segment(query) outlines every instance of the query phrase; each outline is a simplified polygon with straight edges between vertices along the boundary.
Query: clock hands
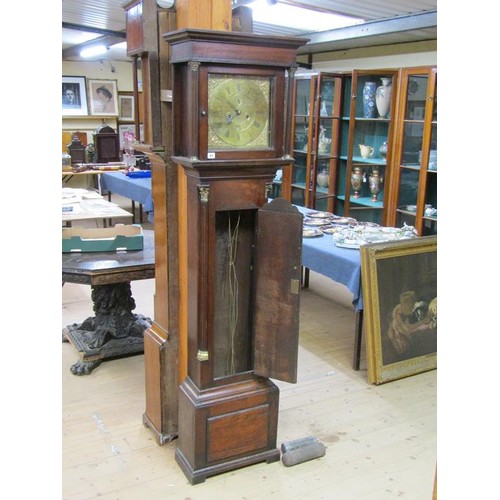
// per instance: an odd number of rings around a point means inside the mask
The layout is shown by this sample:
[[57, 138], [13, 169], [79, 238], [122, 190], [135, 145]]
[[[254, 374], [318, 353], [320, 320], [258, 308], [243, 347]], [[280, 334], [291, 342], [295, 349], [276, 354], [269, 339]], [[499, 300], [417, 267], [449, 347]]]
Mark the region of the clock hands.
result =
[[[242, 114], [241, 110], [236, 107], [236, 105], [226, 98], [225, 97], [217, 96], [218, 99], [224, 102], [230, 106], [234, 111], [236, 114], [236, 116], [240, 116]], [[226, 117], [226, 119], [227, 123], [231, 123], [233, 117], [229, 112]], [[247, 119], [251, 116], [247, 113], [245, 116], [246, 120]]]
[[[236, 106], [228, 100], [224, 98], [219, 97], [219, 99], [229, 105], [234, 111], [236, 116], [240, 116], [242, 113], [240, 109], [236, 108]], [[230, 125], [233, 121], [234, 116], [230, 113], [226, 113], [226, 123]], [[249, 119], [250, 115], [248, 113], [245, 115], [245, 119]]]

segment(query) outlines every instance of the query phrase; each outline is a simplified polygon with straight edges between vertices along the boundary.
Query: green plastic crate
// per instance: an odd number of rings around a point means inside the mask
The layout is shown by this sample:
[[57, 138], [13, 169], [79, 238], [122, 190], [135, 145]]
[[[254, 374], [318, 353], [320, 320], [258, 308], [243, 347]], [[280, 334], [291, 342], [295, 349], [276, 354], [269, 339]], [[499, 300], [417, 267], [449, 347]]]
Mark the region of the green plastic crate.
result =
[[117, 224], [111, 228], [90, 228], [74, 227], [62, 229], [62, 253], [77, 252], [110, 252], [124, 250], [142, 250], [144, 247], [144, 241], [142, 227], [137, 224], [127, 225], [121, 224]]

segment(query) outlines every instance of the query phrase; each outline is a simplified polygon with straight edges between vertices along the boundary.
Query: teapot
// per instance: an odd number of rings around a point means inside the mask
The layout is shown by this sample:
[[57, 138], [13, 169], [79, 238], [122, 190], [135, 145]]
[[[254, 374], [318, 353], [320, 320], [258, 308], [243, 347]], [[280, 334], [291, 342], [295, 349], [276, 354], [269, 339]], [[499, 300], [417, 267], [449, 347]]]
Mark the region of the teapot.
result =
[[374, 148], [368, 145], [359, 144], [361, 145], [359, 145], [361, 157], [363, 158], [367, 158], [373, 155], [374, 152]]

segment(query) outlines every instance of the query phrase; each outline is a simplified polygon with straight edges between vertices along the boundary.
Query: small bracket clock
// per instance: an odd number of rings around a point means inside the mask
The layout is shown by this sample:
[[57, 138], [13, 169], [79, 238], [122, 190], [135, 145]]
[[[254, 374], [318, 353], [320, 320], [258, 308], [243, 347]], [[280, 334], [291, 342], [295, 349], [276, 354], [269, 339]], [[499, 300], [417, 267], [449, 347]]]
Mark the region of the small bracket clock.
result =
[[302, 214], [282, 197], [269, 202], [270, 186], [277, 170], [291, 163], [289, 132], [290, 101], [297, 50], [307, 40], [289, 37], [267, 37], [251, 34], [185, 29], [166, 34], [173, 71], [174, 160], [179, 170], [179, 227], [180, 339], [187, 347], [187, 375], [179, 389], [179, 421], [176, 460], [192, 484], [202, 482], [209, 476], [261, 461], [278, 461], [281, 454], [276, 447], [279, 390], [270, 378], [296, 383], [302, 232]]

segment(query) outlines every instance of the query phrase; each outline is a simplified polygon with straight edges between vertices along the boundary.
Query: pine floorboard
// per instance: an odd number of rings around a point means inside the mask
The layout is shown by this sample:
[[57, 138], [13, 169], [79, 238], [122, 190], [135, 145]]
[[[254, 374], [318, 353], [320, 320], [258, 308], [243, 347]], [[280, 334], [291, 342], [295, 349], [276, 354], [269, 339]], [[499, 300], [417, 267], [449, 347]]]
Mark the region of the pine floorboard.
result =
[[[352, 369], [355, 315], [351, 305], [351, 296], [345, 287], [311, 271], [310, 288], [301, 292], [300, 335], [297, 385], [274, 381], [281, 391], [277, 447], [283, 442], [311, 435], [315, 436], [328, 448], [324, 457], [287, 468], [281, 462], [256, 464], [208, 478], [204, 483], [194, 486], [190, 484], [175, 461], [176, 441], [158, 447], [151, 431], [142, 425], [142, 416], [145, 408], [144, 355], [137, 355], [104, 362], [88, 376], [73, 376], [69, 367], [79, 359], [75, 349], [68, 343], [61, 344], [62, 418], [62, 471], [61, 497], [66, 500], [100, 499], [105, 500], [269, 500], [307, 499], [312, 500], [431, 500], [436, 466], [437, 427], [436, 422], [437, 370], [376, 386], [368, 384], [364, 347], [359, 372]], [[93, 315], [89, 286], [66, 283], [62, 289], [62, 328]], [[132, 291], [136, 304], [136, 312], [153, 318], [154, 280], [132, 281]], [[114, 198], [123, 208], [130, 209], [129, 200]], [[146, 222], [144, 228], [153, 229]]]
[[[280, 408], [278, 430], [278, 448], [282, 442], [314, 435], [328, 448], [324, 457], [287, 468], [281, 462], [257, 464], [208, 478], [204, 483], [192, 487], [174, 460], [176, 441], [158, 447], [150, 430], [142, 425], [142, 416], [145, 408], [144, 383], [144, 356], [140, 355], [105, 361], [88, 376], [73, 376], [69, 368], [79, 358], [71, 344], [62, 343], [62, 498], [70, 500], [101, 499], [159, 499], [222, 500], [299, 499], [382, 500], [396, 498], [412, 500], [431, 500], [436, 460], [436, 370], [377, 386], [368, 384], [363, 348], [360, 371], [352, 370], [354, 316], [348, 292], [324, 277], [311, 273], [311, 287], [301, 293], [299, 368], [297, 384], [276, 383], [280, 389]], [[62, 327], [92, 315], [89, 286], [66, 283], [63, 288]], [[153, 318], [154, 279], [131, 283], [137, 311]]]

